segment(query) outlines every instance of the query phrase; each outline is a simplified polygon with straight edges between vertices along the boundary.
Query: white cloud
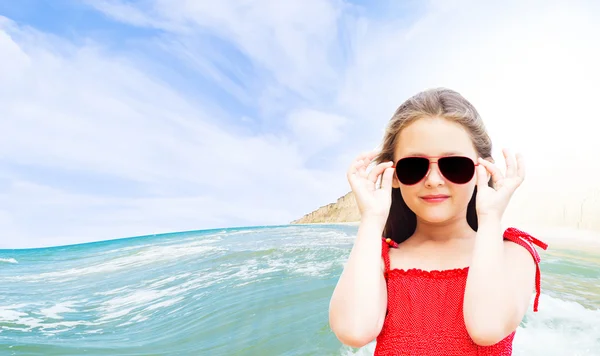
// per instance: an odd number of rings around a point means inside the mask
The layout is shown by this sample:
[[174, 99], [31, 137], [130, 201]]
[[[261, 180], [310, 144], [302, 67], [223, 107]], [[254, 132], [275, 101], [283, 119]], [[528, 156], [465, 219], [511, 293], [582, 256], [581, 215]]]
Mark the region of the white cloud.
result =
[[[245, 224], [285, 223], [344, 194], [349, 190], [344, 173], [354, 155], [379, 144], [387, 120], [403, 99], [426, 87], [445, 86], [459, 90], [479, 108], [495, 141], [497, 161], [502, 162], [498, 149], [507, 145], [527, 154], [529, 177], [522, 196], [537, 194], [538, 203], [519, 198], [530, 210], [539, 204], [545, 191], [562, 191], [565, 199], [571, 199], [568, 215], [575, 216], [579, 202], [593, 189], [600, 170], [594, 163], [600, 146], [594, 132], [596, 87], [600, 79], [599, 8], [592, 2], [509, 1], [498, 5], [473, 1], [431, 1], [422, 17], [398, 21], [392, 15], [374, 20], [341, 1], [272, 2], [268, 1], [240, 2], [149, 1], [132, 2], [88, 0], [90, 4], [116, 20], [164, 31], [149, 44], [163, 49], [245, 105], [255, 108], [257, 113], [239, 115], [241, 125], [252, 125], [252, 131], [233, 123], [236, 114], [208, 94], [199, 100], [160, 79], [138, 57], [111, 53], [102, 44], [88, 39], [81, 45], [0, 19], [0, 132], [5, 133], [0, 141], [0, 162], [65, 171], [80, 171], [133, 183], [142, 193], [107, 196], [81, 187], [82, 181], [56, 186], [45, 178], [28, 179], [24, 173], [1, 177], [11, 182], [0, 191], [0, 228], [6, 235], [2, 247], [48, 245], [171, 231]], [[327, 161], [327, 168], [316, 170], [310, 159]], [[552, 219], [576, 220], [559, 216], [562, 208], [558, 202]]]
[[[2, 243], [3, 247], [59, 244], [65, 241], [84, 241], [188, 229], [226, 226], [230, 223], [248, 224], [285, 223], [312, 206], [310, 190], [321, 196], [337, 178], [328, 172], [309, 171], [301, 166], [303, 159], [291, 141], [275, 136], [243, 136], [230, 133], [212, 124], [212, 113], [203, 112], [202, 105], [188, 104], [185, 97], [154, 80], [140, 69], [103, 51], [97, 43], [81, 49], [32, 30], [11, 25], [12, 29], [1, 32], [0, 50], [3, 68], [12, 69], [1, 73], [6, 88], [12, 88], [0, 95], [0, 112], [2, 132], [7, 133], [0, 142], [0, 156], [21, 166], [44, 167], [55, 170], [80, 171], [132, 181], [146, 191], [144, 198], [110, 198], [92, 193], [76, 194], [65, 188], [58, 189], [17, 180], [16, 176], [6, 177], [12, 181], [0, 195], [4, 232], [10, 227], [10, 233]], [[77, 181], [71, 189], [75, 191], [86, 182]], [[55, 51], [56, 47], [68, 49], [68, 55]]]
[[309, 109], [304, 109], [298, 111], [292, 112], [287, 119], [290, 130], [296, 141], [300, 143], [302, 152], [306, 155], [310, 155], [314, 152], [318, 152], [325, 148], [337, 143], [342, 139], [344, 126], [349, 123], [345, 118], [338, 115], [325, 113]]
[[[280, 85], [314, 101], [323, 88], [324, 84], [335, 80], [339, 75], [339, 71], [335, 69], [331, 51], [337, 51], [338, 20], [344, 7], [341, 2], [324, 0], [311, 0], [299, 2], [277, 2], [265, 0], [240, 2], [233, 0], [214, 2], [156, 0], [139, 4], [137, 8], [119, 1], [95, 0], [87, 0], [90, 4], [114, 19], [138, 25], [167, 29], [179, 28], [176, 48], [187, 51], [195, 49], [193, 61], [199, 61], [205, 70], [212, 66], [208, 62], [212, 59], [201, 55], [212, 50], [204, 47], [198, 48], [198, 35], [209, 35], [228, 42], [243, 54], [249, 57], [258, 70], [266, 70], [266, 80], [272, 79], [274, 85]], [[134, 16], [127, 16], [133, 12]]]

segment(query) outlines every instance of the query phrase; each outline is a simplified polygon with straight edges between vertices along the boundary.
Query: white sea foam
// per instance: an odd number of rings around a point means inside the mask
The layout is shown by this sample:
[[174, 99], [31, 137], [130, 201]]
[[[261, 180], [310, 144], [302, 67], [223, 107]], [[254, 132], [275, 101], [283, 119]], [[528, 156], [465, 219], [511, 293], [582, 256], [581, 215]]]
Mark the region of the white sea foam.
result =
[[62, 313], [71, 312], [75, 312], [75, 310], [71, 308], [76, 304], [72, 302], [64, 302], [56, 304], [48, 308], [40, 309], [40, 311], [46, 318], [51, 319], [62, 319], [64, 318], [58, 314]]
[[[142, 315], [143, 312], [150, 312], [162, 308], [166, 308], [184, 299], [184, 297], [169, 298], [179, 293], [180, 288], [175, 287], [162, 290], [138, 290], [128, 293], [129, 288], [120, 288], [95, 295], [109, 296], [110, 298], [101, 303], [95, 311], [100, 313], [100, 318], [93, 320], [77, 320], [63, 321], [62, 313], [74, 312], [78, 311], [74, 307], [81, 305], [85, 301], [65, 301], [57, 303], [49, 307], [39, 307], [42, 303], [24, 304], [0, 306], [0, 323], [8, 323], [13, 330], [27, 332], [36, 329], [47, 335], [52, 335], [68, 331], [78, 326], [94, 326], [122, 318], [126, 316], [136, 309], [141, 309], [134, 315], [132, 320], [137, 321], [149, 319], [152, 315]], [[40, 312], [35, 312], [36, 308]]]
[[0, 263], [9, 263], [16, 264], [19, 262], [16, 259], [12, 258], [0, 258]]
[[82, 332], [85, 334], [95, 334], [102, 333], [103, 331], [103, 329], [89, 329], [91, 330], [86, 330]]
[[107, 291], [97, 292], [93, 294], [95, 295], [108, 296], [112, 295], [116, 295], [127, 291], [131, 289], [129, 286], [123, 286], [125, 287], [121, 287], [113, 289]]
[[53, 335], [71, 330], [78, 326], [89, 326], [93, 325], [93, 321], [81, 320], [65, 320], [61, 314], [65, 313], [78, 312], [77, 307], [83, 305], [87, 305], [88, 299], [69, 300], [52, 303], [41, 301], [39, 299], [34, 302], [8, 305], [4, 306], [0, 306], [0, 324], [6, 324], [2, 329], [24, 332], [30, 332], [35, 330], [46, 335]]
[[344, 243], [353, 242], [355, 235], [346, 233], [338, 230], [314, 229], [308, 229], [304, 228], [289, 232], [285, 235], [289, 237], [285, 240], [291, 240], [289, 245], [294, 246], [302, 245], [309, 246], [317, 246], [330, 245], [340, 243]]
[[221, 277], [221, 281], [234, 279], [237, 286], [249, 284], [256, 280], [264, 279], [266, 275], [279, 272], [295, 275], [312, 276], [322, 276], [326, 275], [339, 266], [347, 257], [347, 247], [354, 237], [344, 232], [320, 228], [310, 229], [303, 227], [301, 228], [290, 228], [282, 229], [286, 234], [280, 237], [275, 237], [272, 230], [268, 231], [269, 237], [255, 244], [250, 243], [246, 246], [254, 251], [261, 251], [274, 250], [273, 252], [261, 257], [248, 259], [220, 265], [218, 269], [225, 269], [231, 273]]
[[192, 275], [192, 273], [191, 272], [182, 273], [182, 274], [166, 277], [162, 277], [148, 281], [144, 282], [144, 285], [147, 285], [148, 288], [155, 289], [161, 288], [170, 283], [180, 279], [184, 279]]
[[135, 309], [149, 304], [162, 297], [165, 293], [157, 290], [136, 290], [129, 294], [114, 297], [104, 301], [98, 309], [104, 315], [98, 319], [98, 322], [105, 322], [123, 317], [131, 313]]
[[156, 310], [162, 308], [166, 308], [178, 303], [179, 302], [185, 299], [183, 298], [185, 297], [178, 297], [176, 298], [172, 298], [156, 303], [153, 304], [147, 307], [144, 311], [151, 311]]
[[67, 306], [74, 304], [66, 302], [64, 303], [59, 303], [49, 308], [41, 309], [40, 314], [44, 317], [39, 317], [33, 312], [26, 312], [17, 309], [22, 309], [35, 310], [38, 304], [24, 304], [4, 306], [0, 306], [0, 323], [5, 323], [12, 326], [3, 326], [3, 329], [25, 332], [29, 332], [36, 329], [45, 334], [55, 334], [59, 332], [67, 331], [77, 326], [84, 325], [93, 325], [87, 321], [54, 321], [51, 319], [62, 319], [56, 314], [71, 311]]
[[243, 229], [245, 230], [231, 231], [223, 233], [223, 235], [230, 236], [242, 235], [258, 233], [263, 234], [265, 233], [265, 231], [260, 229]]
[[185, 293], [196, 288], [203, 283], [197, 279], [189, 281], [169, 288], [159, 289], [164, 286], [165, 280], [171, 281], [191, 276], [191, 272], [173, 277], [167, 277], [160, 281], [154, 280], [149, 284], [156, 288], [149, 289], [147, 288], [134, 290], [122, 288], [98, 294], [113, 296], [103, 302], [97, 310], [103, 315], [98, 319], [98, 323], [103, 323], [121, 318], [133, 314], [128, 322], [121, 323], [120, 326], [130, 325], [131, 322], [140, 321], [142, 317], [145, 320], [151, 317], [151, 312], [155, 310], [172, 306], [185, 299]]
[[518, 329], [514, 342], [515, 356], [536, 355], [598, 355], [600, 351], [600, 309], [586, 309], [580, 304], [573, 301], [566, 301], [548, 296], [543, 294], [540, 299], [540, 307], [537, 313], [528, 312], [528, 319], [526, 325]]
[[301, 267], [298, 267], [293, 270], [293, 274], [294, 273], [306, 276], [315, 276], [313, 277], [323, 276], [331, 269], [335, 262], [327, 262], [329, 263], [324, 263], [306, 264]]
[[0, 307], [0, 322], [9, 322], [14, 323], [18, 321], [23, 317], [27, 315], [27, 313], [21, 312], [13, 309], [17, 309], [19, 307], [12, 306], [8, 306], [6, 307]]

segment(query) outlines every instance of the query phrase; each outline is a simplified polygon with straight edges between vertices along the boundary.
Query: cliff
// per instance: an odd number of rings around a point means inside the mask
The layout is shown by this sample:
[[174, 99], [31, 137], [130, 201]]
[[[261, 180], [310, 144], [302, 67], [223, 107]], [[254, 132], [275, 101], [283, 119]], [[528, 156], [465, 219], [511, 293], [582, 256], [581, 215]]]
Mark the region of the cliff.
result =
[[291, 222], [291, 224], [323, 223], [332, 223], [353, 222], [360, 221], [360, 215], [353, 192], [349, 192], [349, 193], [339, 198], [335, 203], [331, 203], [303, 216], [302, 218]]

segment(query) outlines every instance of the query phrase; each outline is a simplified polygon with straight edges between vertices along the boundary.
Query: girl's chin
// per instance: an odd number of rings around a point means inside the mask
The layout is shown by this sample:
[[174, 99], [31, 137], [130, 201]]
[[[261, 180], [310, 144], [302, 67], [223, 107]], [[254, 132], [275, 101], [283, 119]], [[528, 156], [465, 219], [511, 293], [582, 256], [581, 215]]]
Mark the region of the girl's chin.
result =
[[454, 219], [456, 216], [456, 212], [452, 211], [448, 209], [433, 209], [422, 209], [419, 213], [415, 214], [422, 220], [429, 223], [442, 223]]

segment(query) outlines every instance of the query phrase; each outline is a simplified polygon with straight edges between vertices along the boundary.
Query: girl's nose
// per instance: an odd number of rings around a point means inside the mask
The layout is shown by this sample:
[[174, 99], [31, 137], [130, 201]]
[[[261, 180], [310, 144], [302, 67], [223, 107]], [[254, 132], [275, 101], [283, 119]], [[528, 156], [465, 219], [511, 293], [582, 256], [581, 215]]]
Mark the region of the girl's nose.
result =
[[437, 164], [430, 164], [430, 168], [425, 178], [425, 185], [428, 187], [436, 187], [443, 184], [444, 182], [444, 178], [439, 170], [439, 169]]

